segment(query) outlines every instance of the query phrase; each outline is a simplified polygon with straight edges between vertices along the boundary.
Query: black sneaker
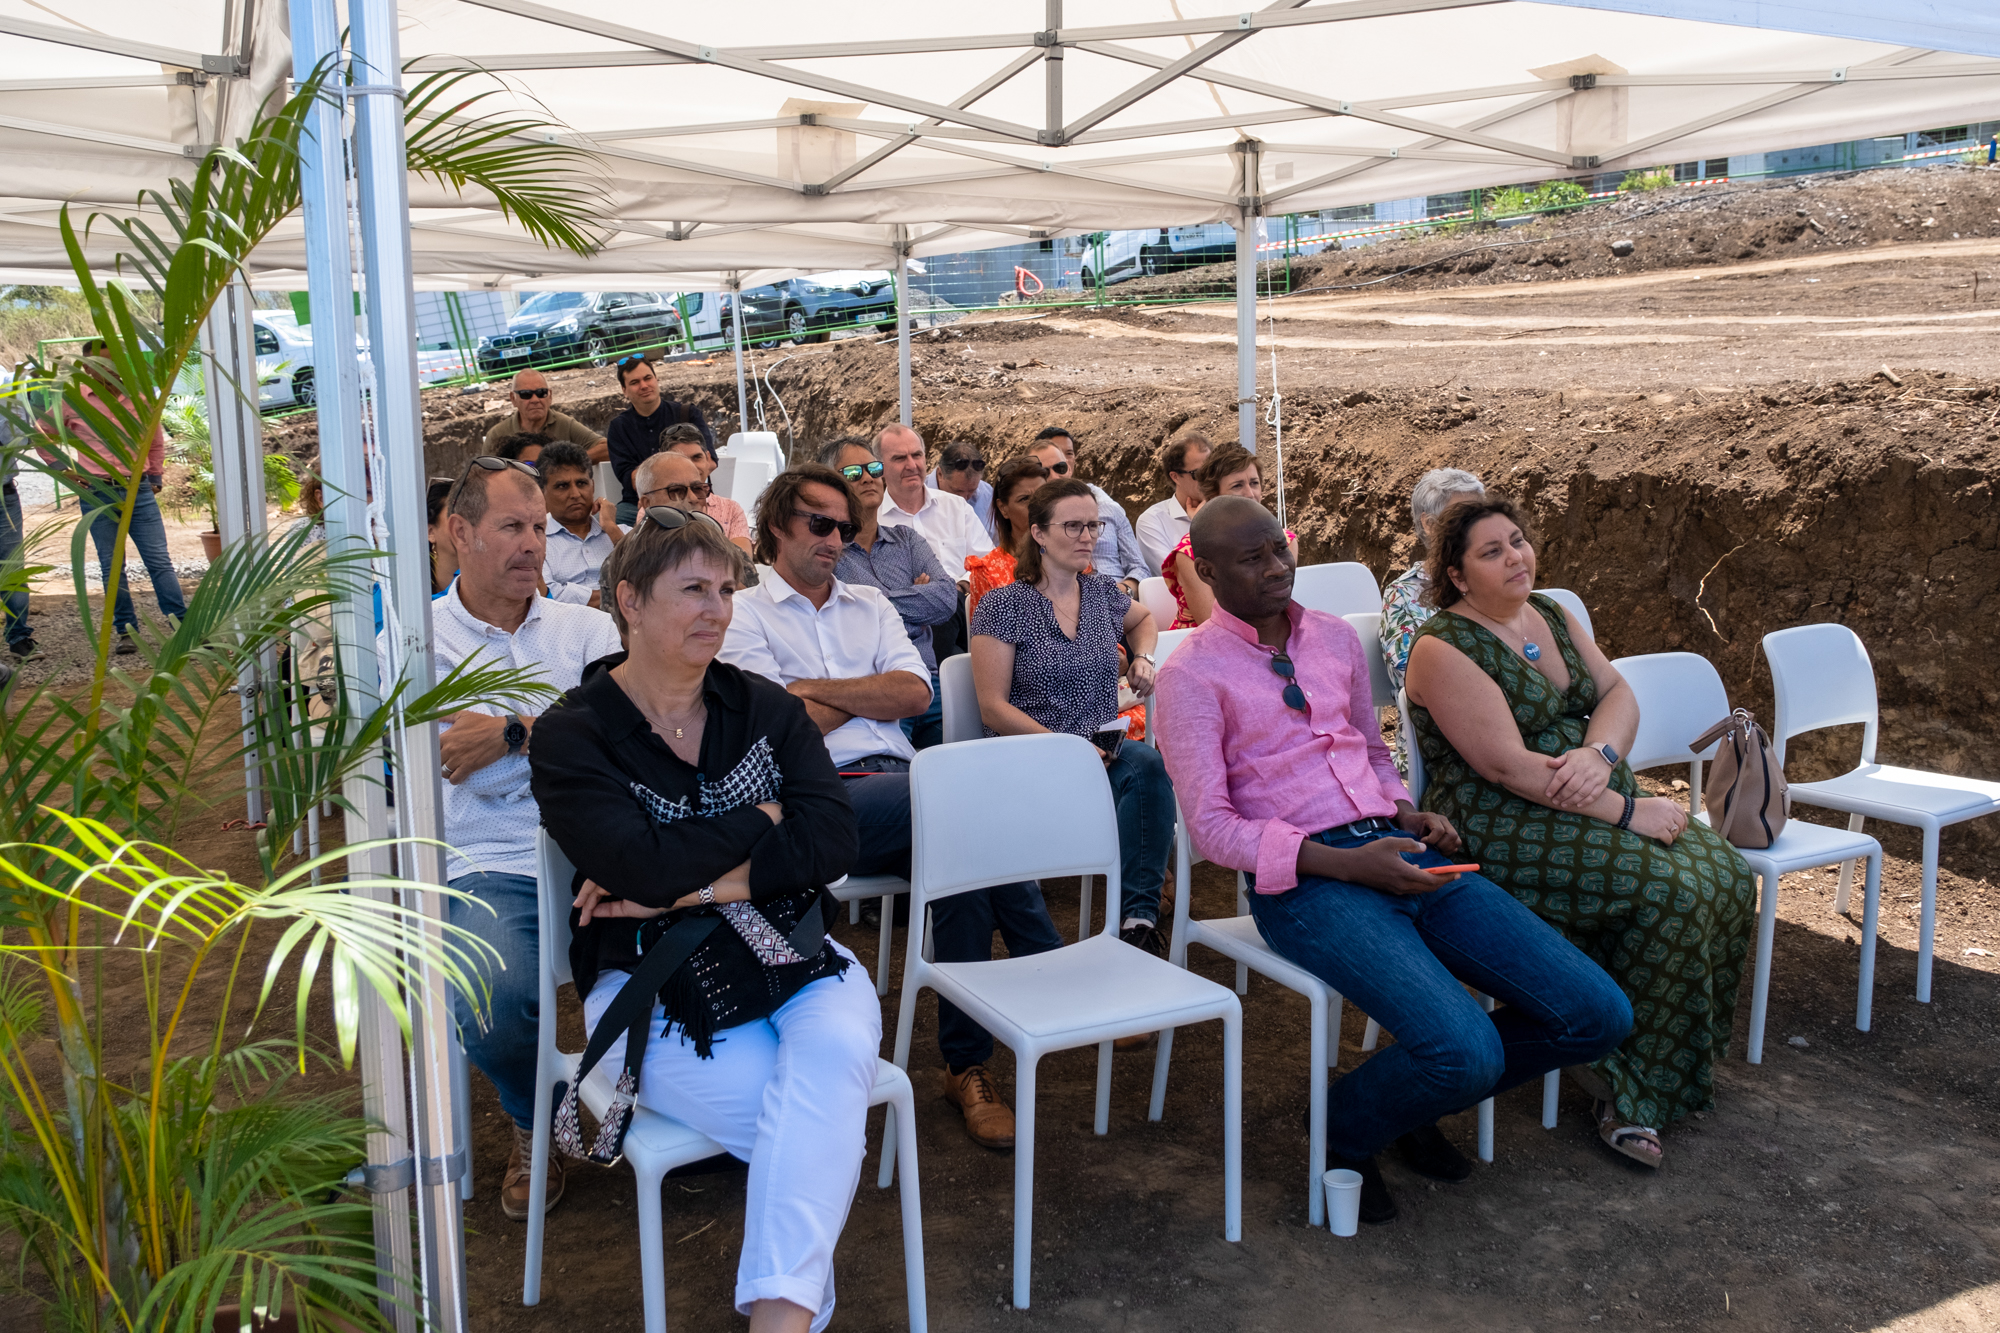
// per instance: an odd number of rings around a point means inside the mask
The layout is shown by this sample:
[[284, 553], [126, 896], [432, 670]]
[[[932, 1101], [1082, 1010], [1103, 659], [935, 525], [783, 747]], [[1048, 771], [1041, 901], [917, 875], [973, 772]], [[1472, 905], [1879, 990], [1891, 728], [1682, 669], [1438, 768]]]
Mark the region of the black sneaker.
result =
[[114, 651], [116, 655], [132, 655], [137, 653], [137, 644], [129, 633], [120, 633]]
[[1162, 959], [1167, 958], [1167, 939], [1154, 923], [1142, 922], [1126, 926], [1120, 932], [1120, 939], [1124, 942]]
[[1358, 1172], [1363, 1179], [1359, 1208], [1359, 1221], [1373, 1225], [1387, 1224], [1398, 1216], [1398, 1209], [1386, 1186], [1375, 1158], [1371, 1156], [1363, 1159], [1348, 1159], [1329, 1152], [1326, 1159], [1328, 1169], [1345, 1169]]
[[26, 662], [40, 660], [46, 655], [39, 650], [37, 643], [34, 639], [30, 638], [10, 645], [10, 650], [17, 661]]
[[1434, 1180], [1456, 1183], [1466, 1180], [1472, 1173], [1472, 1162], [1452, 1145], [1435, 1124], [1414, 1130], [1399, 1137], [1395, 1142], [1402, 1159], [1419, 1174]]

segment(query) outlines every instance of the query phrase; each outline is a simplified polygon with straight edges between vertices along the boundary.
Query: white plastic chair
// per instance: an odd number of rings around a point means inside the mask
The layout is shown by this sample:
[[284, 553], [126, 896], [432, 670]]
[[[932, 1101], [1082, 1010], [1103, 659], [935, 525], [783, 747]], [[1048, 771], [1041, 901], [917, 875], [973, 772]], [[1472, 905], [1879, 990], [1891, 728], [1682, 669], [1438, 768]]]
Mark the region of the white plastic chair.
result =
[[1389, 675], [1380, 642], [1380, 627], [1382, 616], [1379, 611], [1347, 613], [1342, 617], [1358, 632], [1368, 664], [1373, 702], [1377, 709], [1397, 705], [1397, 689]]
[[1151, 576], [1141, 580], [1138, 596], [1139, 601], [1152, 615], [1157, 631], [1166, 632], [1177, 617], [1178, 607], [1163, 576]]
[[[1107, 882], [1106, 928], [1083, 942], [1030, 956], [964, 963], [931, 963], [916, 949], [907, 949], [895, 1051], [896, 1065], [908, 1067], [917, 993], [927, 987], [958, 1006], [1016, 1054], [1013, 1299], [1016, 1309], [1029, 1306], [1038, 1064], [1050, 1052], [1095, 1045], [1099, 1053], [1094, 1132], [1108, 1133], [1112, 1039], [1214, 1019], [1223, 1022], [1223, 1163], [1226, 1239], [1241, 1238], [1241, 1009], [1236, 997], [1226, 989], [1120, 941], [1117, 933], [1120, 853], [1112, 794], [1098, 750], [1079, 736], [1047, 734], [988, 738], [919, 751], [911, 771], [914, 827], [912, 929], [932, 901], [988, 885], [1072, 874], [1103, 874]], [[1165, 1042], [1156, 1064], [1149, 1119], [1163, 1116]], [[1034, 835], [1021, 837], [1022, 817], [1032, 815]], [[964, 811], [981, 808], [984, 818], [967, 821]]]
[[1371, 569], [1357, 562], [1340, 562], [1298, 567], [1296, 571], [1292, 599], [1309, 609], [1342, 616], [1353, 613], [1380, 612], [1383, 602], [1380, 587]]
[[[1836, 624], [1817, 624], [1773, 632], [1761, 640], [1774, 679], [1775, 721], [1770, 735], [1781, 764], [1790, 738], [1816, 729], [1860, 722], [1864, 726], [1859, 765], [1850, 772], [1824, 782], [1792, 784], [1792, 801], [1850, 813], [1849, 831], [1859, 833], [1867, 816], [1918, 828], [1923, 836], [1922, 896], [1916, 998], [1927, 1003], [1931, 999], [1936, 883], [1941, 828], [2000, 811], [2000, 783], [1877, 764], [1878, 714], [1874, 674], [1867, 649], [1851, 630]], [[1846, 911], [1854, 866], [1851, 860], [1842, 865], [1836, 896], [1836, 911]]]
[[909, 892], [909, 881], [893, 875], [859, 876], [849, 875], [828, 885], [828, 890], [835, 899], [849, 905], [849, 925], [860, 922], [860, 903], [879, 897], [881, 920], [875, 983], [878, 996], [887, 995], [893, 934], [894, 897]]
[[[557, 1045], [557, 987], [573, 983], [569, 959], [573, 865], [544, 829], [537, 834], [540, 1002], [535, 1111], [522, 1304], [536, 1306], [540, 1296], [546, 1184], [555, 1086], [574, 1077], [581, 1053], [563, 1053]], [[661, 1188], [667, 1171], [723, 1153], [724, 1149], [711, 1139], [642, 1105], [635, 1108], [623, 1148], [636, 1176], [642, 1270], [645, 1333], [665, 1333], [665, 1275]], [[902, 1159], [901, 1198], [909, 1323], [913, 1333], [927, 1330], [920, 1200], [911, 1084], [900, 1068], [880, 1060], [870, 1105], [889, 1104], [877, 1187], [886, 1188], [893, 1178], [898, 1154]], [[617, 1067], [602, 1061], [581, 1084], [581, 1100], [594, 1116], [601, 1117], [609, 1104]]]
[[1580, 596], [1573, 591], [1563, 588], [1542, 588], [1536, 590], [1551, 598], [1568, 611], [1578, 622], [1587, 635], [1594, 639], [1594, 630], [1590, 616]]
[[942, 716], [942, 741], [947, 744], [980, 738], [984, 731], [973, 680], [972, 661], [970, 653], [961, 653], [947, 658], [939, 663]]
[[[1780, 877], [1783, 873], [1849, 862], [1858, 857], [1867, 859], [1863, 935], [1860, 958], [1856, 1026], [1869, 1031], [1882, 850], [1876, 840], [1863, 834], [1832, 829], [1791, 819], [1769, 849], [1737, 849], [1759, 879], [1759, 918], [1747, 1062], [1761, 1064]], [[1641, 722], [1627, 761], [1634, 772], [1662, 765], [1689, 763], [1690, 814], [1707, 822], [1708, 814], [1701, 811], [1701, 765], [1719, 750], [1719, 741], [1691, 757], [1688, 743], [1731, 712], [1725, 688], [1714, 666], [1703, 656], [1677, 651], [1623, 658], [1612, 663], [1631, 687], [1640, 706]]]

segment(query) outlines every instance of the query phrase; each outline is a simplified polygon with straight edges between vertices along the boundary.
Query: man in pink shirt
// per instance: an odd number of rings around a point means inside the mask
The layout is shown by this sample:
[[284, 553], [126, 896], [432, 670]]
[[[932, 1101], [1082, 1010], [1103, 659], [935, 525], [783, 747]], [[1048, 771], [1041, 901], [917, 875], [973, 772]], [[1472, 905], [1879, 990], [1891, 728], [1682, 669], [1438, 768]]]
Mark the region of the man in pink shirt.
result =
[[[1610, 976], [1507, 892], [1478, 874], [1432, 875], [1461, 844], [1446, 818], [1415, 808], [1381, 739], [1363, 646], [1346, 621], [1296, 605], [1291, 598], [1296, 563], [1278, 520], [1248, 498], [1224, 496], [1203, 506], [1192, 521], [1194, 567], [1215, 594], [1216, 610], [1167, 660], [1158, 673], [1156, 715], [1159, 740], [1197, 851], [1212, 862], [1254, 874], [1251, 911], [1262, 937], [1280, 955], [1320, 977], [1392, 1032], [1397, 1040], [1330, 1086], [1327, 1110], [1328, 1164], [1363, 1174], [1362, 1221], [1381, 1223], [1397, 1215], [1374, 1155], [1393, 1141], [1413, 1169], [1439, 1180], [1464, 1180], [1472, 1167], [1436, 1127], [1437, 1120], [1555, 1068], [1592, 1062], [1621, 1042], [1633, 1024], [1630, 1004]], [[1462, 981], [1502, 1002], [1490, 1016], [1464, 989]]]
[[701, 471], [705, 498], [701, 500], [702, 510], [719, 523], [730, 541], [746, 552], [752, 550], [753, 542], [746, 514], [742, 507], [731, 498], [714, 493], [711, 484], [712, 476], [718, 465], [716, 458], [708, 452], [699, 428], [691, 424], [683, 423], [665, 429], [661, 434], [661, 450], [679, 454], [693, 461]]

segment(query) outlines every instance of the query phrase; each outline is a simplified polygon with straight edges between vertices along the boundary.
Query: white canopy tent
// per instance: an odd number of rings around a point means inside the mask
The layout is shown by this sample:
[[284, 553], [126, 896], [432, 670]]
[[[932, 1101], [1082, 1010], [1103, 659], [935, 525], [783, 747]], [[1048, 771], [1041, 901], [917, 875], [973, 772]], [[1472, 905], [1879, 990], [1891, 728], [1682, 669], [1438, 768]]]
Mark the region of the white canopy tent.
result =
[[[1862, 137], [2000, 115], [2000, 8], [1971, 0], [1550, 0], [1282, 0], [1250, 13], [1205, 0], [1006, 0], [992, 7], [776, 0], [660, 16], [606, 0], [288, 0], [0, 0], [0, 272], [65, 272], [53, 225], [60, 204], [121, 209], [241, 131], [271, 91], [333, 49], [344, 23], [373, 70], [480, 65], [504, 82], [515, 105], [553, 116], [601, 162], [603, 250], [585, 259], [530, 244], [484, 201], [406, 177], [390, 75], [354, 88], [352, 126], [331, 109], [316, 122], [323, 143], [351, 134], [363, 264], [353, 270], [345, 182], [308, 153], [307, 211], [256, 257], [255, 281], [306, 282], [334, 327], [319, 341], [323, 456], [338, 489], [330, 535], [389, 538], [394, 564], [390, 655], [427, 682], [430, 635], [421, 518], [393, 496], [423, 493], [415, 366], [382, 354], [370, 420], [360, 420], [345, 291], [364, 289], [373, 347], [410, 346], [409, 293], [416, 284], [732, 287], [817, 268], [887, 268], [906, 258], [1088, 230], [1227, 222], [1238, 227], [1239, 421], [1246, 442], [1256, 437], [1254, 218], [1290, 212]], [[393, 1030], [373, 1042], [369, 1108], [390, 1130], [372, 1149], [389, 1211], [416, 1179], [426, 1305], [439, 1327], [464, 1326], [453, 1175], [462, 1150], [439, 1052], [451, 1038], [435, 1005], [409, 1066], [406, 1103]], [[404, 736], [397, 816], [405, 833], [437, 835], [435, 740]], [[240, 451], [233, 536], [260, 523], [254, 417], [217, 435]], [[375, 689], [373, 647], [347, 607], [343, 667], [357, 688]], [[247, 307], [235, 298], [217, 316], [211, 351], [242, 357]], [[369, 431], [392, 500], [372, 517], [361, 498]], [[373, 833], [389, 829], [378, 795], [361, 801]]]

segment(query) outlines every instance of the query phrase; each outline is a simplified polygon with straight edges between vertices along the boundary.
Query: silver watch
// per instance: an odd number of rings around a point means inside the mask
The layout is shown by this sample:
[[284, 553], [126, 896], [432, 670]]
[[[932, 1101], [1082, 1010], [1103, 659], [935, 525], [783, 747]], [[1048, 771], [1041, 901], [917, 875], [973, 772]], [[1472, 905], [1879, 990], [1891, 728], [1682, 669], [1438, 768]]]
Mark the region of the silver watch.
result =
[[1133, 660], [1146, 660], [1149, 664], [1157, 666], [1154, 656], [1149, 653], [1133, 653], [1131, 655]]
[[1604, 758], [1614, 770], [1620, 761], [1620, 754], [1610, 745], [1606, 743], [1593, 747]]

